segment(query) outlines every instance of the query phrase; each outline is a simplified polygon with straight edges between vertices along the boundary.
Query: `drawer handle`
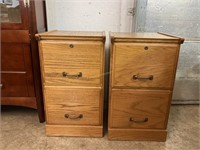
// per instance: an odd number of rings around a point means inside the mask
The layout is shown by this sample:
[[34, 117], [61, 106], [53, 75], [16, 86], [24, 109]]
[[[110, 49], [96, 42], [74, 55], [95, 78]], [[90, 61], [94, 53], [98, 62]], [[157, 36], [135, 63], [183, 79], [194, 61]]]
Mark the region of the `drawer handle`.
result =
[[80, 72], [77, 74], [71, 74], [64, 72], [62, 73], [63, 77], [76, 78], [82, 77], [82, 72]]
[[0, 84], [0, 88], [4, 87], [3, 86], [3, 84]]
[[140, 77], [137, 75], [133, 75], [133, 80], [138, 80], [136, 79], [141, 80], [153, 80], [153, 75], [149, 75], [148, 77]]
[[83, 118], [83, 115], [81, 114], [77, 115], [73, 115], [65, 114], [65, 118], [74, 119], [79, 119]]
[[130, 122], [139, 123], [144, 123], [148, 121], [148, 118], [144, 118], [143, 120], [137, 120], [132, 117], [130, 118]]

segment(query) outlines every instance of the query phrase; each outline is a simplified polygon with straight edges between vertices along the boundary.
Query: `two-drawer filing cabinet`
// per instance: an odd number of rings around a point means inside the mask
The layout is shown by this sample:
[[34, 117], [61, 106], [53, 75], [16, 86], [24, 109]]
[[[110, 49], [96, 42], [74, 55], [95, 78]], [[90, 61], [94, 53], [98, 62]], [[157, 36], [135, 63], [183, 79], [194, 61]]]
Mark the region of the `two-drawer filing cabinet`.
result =
[[46, 134], [50, 136], [78, 136], [101, 137], [103, 136], [103, 105], [104, 83], [104, 52], [105, 36], [104, 32], [78, 32], [58, 31], [57, 30], [36, 35], [39, 42], [40, 62], [42, 75], [44, 99], [46, 118]]
[[170, 35], [159, 33], [110, 33], [111, 42], [110, 55], [110, 76], [109, 99], [109, 115], [108, 138], [112, 140], [146, 140], [165, 141], [167, 134], [167, 125], [173, 89], [179, 52], [180, 44], [183, 43], [184, 39]]

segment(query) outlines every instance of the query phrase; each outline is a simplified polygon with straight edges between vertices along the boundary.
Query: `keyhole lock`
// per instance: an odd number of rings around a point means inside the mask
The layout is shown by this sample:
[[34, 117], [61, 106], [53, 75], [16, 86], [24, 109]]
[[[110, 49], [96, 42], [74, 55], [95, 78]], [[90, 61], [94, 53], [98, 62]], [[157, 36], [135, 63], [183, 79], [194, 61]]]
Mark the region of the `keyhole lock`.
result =
[[144, 49], [147, 50], [148, 50], [148, 46], [145, 46]]
[[72, 48], [75, 46], [72, 44], [70, 44], [69, 47]]

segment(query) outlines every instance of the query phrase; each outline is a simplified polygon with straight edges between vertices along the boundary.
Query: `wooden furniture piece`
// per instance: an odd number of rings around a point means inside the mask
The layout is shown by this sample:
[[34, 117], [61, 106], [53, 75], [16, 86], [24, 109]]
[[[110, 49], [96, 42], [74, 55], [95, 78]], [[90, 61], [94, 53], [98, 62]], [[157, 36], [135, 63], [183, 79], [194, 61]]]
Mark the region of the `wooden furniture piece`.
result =
[[43, 104], [42, 91], [39, 61], [39, 54], [37, 44], [37, 42], [35, 38], [35, 34], [42, 31], [43, 33], [46, 29], [45, 12], [44, 2], [46, 1], [40, 0], [30, 0], [32, 1], [24, 0], [15, 0], [11, 1], [5, 1], [0, 4], [1, 8], [1, 65], [1, 105], [14, 105], [28, 107], [33, 108], [38, 110], [38, 113], [40, 122], [45, 122]]
[[110, 83], [109, 92], [110, 90], [109, 99], [109, 117], [108, 138], [111, 140], [146, 140], [165, 141], [167, 134], [167, 124], [173, 89], [180, 46], [183, 43], [184, 39], [170, 35], [168, 35], [161, 33], [110, 33], [111, 40], [110, 57]]
[[56, 31], [51, 31], [45, 33], [37, 34], [36, 36], [39, 41], [40, 60], [43, 84], [46, 120], [46, 134], [49, 136], [78, 136], [101, 137], [103, 136], [103, 111], [104, 77], [104, 50], [105, 36], [103, 32], [78, 32]]

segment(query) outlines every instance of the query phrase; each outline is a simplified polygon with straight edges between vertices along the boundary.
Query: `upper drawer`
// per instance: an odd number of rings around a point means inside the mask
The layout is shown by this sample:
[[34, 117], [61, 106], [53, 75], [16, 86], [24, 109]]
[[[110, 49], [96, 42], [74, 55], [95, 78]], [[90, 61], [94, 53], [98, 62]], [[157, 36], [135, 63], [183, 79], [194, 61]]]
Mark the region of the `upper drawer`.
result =
[[43, 72], [43, 77], [45, 85], [89, 85], [98, 86], [102, 85], [103, 73], [103, 55], [104, 57], [103, 50], [104, 52], [103, 45], [105, 45], [101, 42], [69, 41], [40, 41], [40, 56], [41, 64]]
[[175, 44], [164, 44], [142, 43], [115, 43], [113, 50], [113, 63], [112, 86], [122, 86], [138, 88], [151, 88], [172, 89], [175, 76], [178, 56], [179, 52], [179, 45]]

